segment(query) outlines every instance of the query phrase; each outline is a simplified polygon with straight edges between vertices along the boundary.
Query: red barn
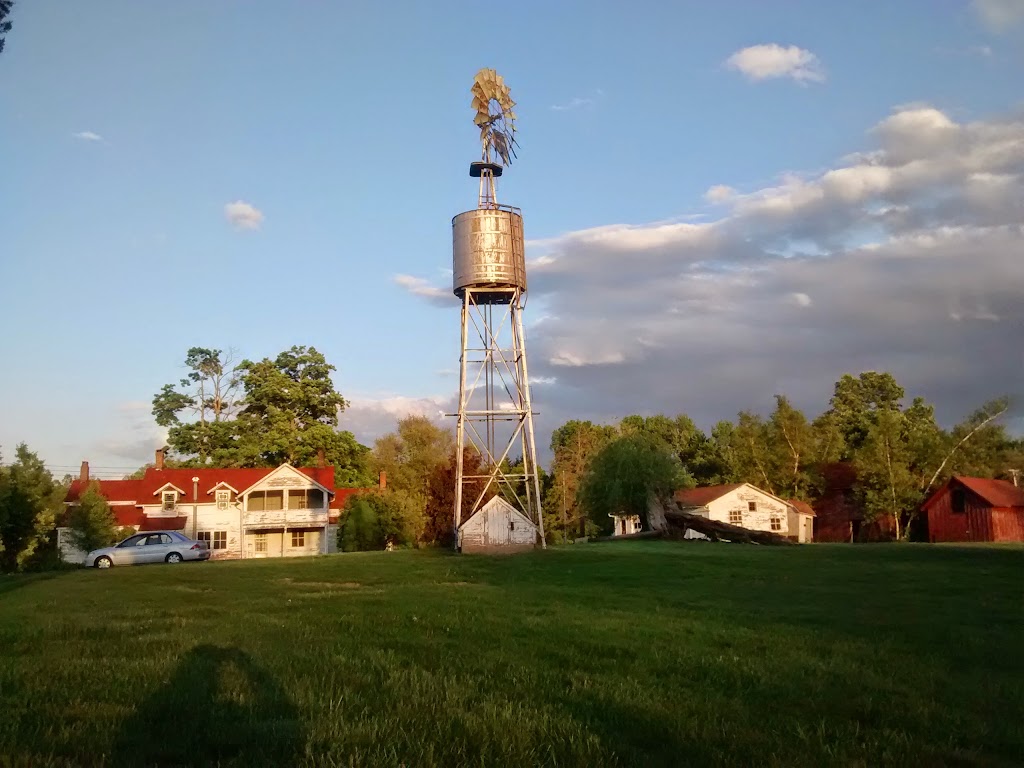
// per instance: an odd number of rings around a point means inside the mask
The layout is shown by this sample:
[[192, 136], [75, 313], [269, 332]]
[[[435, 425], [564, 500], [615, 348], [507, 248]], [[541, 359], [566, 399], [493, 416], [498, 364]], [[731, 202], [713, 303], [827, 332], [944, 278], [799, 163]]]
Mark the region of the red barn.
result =
[[1024, 542], [1024, 490], [1007, 481], [970, 477], [954, 476], [922, 505], [922, 512], [926, 516], [929, 541], [934, 542]]

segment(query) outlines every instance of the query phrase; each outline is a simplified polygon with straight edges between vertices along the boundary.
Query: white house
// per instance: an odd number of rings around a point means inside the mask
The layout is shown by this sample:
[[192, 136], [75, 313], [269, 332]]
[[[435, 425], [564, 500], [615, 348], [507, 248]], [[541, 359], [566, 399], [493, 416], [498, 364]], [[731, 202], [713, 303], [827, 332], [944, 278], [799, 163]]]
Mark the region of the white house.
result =
[[[108, 501], [119, 525], [137, 530], [177, 530], [194, 539], [209, 542], [213, 558], [258, 558], [324, 554], [336, 551], [337, 521], [348, 495], [371, 489], [334, 488], [334, 467], [297, 468], [287, 464], [274, 468], [165, 468], [161, 450], [156, 453], [156, 466], [147, 468], [142, 478], [125, 480], [90, 480], [88, 462], [83, 462], [80, 478], [72, 483], [65, 498], [66, 508], [74, 505], [91, 481]], [[58, 544], [65, 560], [80, 563], [86, 554], [72, 547], [67, 527], [58, 527]]]
[[[768, 531], [784, 536], [796, 535], [795, 531], [791, 534], [789, 517], [791, 509], [790, 503], [748, 483], [738, 483], [703, 487], [677, 491], [673, 498], [683, 510], [709, 519], [743, 527], [751, 530]], [[707, 538], [702, 534], [688, 529], [686, 538]]]
[[464, 522], [458, 528], [458, 542], [461, 552], [498, 553], [512, 552], [530, 549], [537, 545], [538, 527], [511, 504], [499, 496], [495, 496]]
[[639, 515], [631, 515], [619, 514], [621, 515], [608, 514], [613, 520], [613, 536], [631, 535], [642, 531], [642, 523]]

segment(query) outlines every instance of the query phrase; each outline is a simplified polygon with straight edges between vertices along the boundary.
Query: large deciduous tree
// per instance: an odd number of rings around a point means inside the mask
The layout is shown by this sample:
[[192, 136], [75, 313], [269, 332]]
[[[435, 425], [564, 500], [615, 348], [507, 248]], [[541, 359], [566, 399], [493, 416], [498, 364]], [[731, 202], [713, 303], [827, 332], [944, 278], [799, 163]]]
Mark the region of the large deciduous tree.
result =
[[612, 524], [611, 515], [638, 515], [648, 528], [648, 511], [651, 500], [667, 500], [678, 486], [683, 472], [677, 457], [659, 441], [643, 434], [630, 434], [610, 442], [595, 455], [583, 480], [580, 490], [580, 500], [592, 522], [603, 531], [610, 531]]
[[[422, 540], [427, 543], [448, 546], [454, 545], [454, 512], [457, 475], [456, 453], [453, 449], [445, 462], [435, 467], [429, 479], [425, 509], [425, 522]], [[486, 479], [480, 478], [464, 482], [462, 494], [463, 510], [462, 523], [468, 519], [468, 511], [479, 497], [484, 504], [497, 493], [493, 485], [488, 486]], [[480, 475], [485, 473], [479, 453], [470, 448], [463, 448], [463, 470], [465, 475]]]
[[354, 495], [347, 500], [341, 519], [338, 532], [339, 549], [346, 552], [375, 550], [416, 545], [422, 532], [424, 521], [422, 513], [416, 500], [403, 491], [389, 489]]
[[190, 348], [185, 362], [190, 372], [180, 382], [180, 389], [168, 384], [153, 399], [153, 413], [159, 425], [168, 427], [168, 442], [179, 464], [246, 467], [275, 466], [287, 462], [297, 466], [313, 464], [321, 453], [335, 469], [335, 482], [343, 487], [371, 483], [367, 470], [368, 449], [357, 442], [351, 432], [338, 430], [338, 416], [348, 404], [335, 388], [330, 374], [336, 369], [313, 347], [295, 346], [272, 359], [266, 358], [256, 362], [245, 360], [232, 369], [230, 357], [215, 349]]

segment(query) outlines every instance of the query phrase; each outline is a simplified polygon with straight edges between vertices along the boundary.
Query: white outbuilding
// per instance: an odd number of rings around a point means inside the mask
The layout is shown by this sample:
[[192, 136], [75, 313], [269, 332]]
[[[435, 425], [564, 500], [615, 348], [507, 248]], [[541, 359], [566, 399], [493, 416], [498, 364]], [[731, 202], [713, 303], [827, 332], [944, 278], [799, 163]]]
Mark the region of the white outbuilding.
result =
[[531, 521], [521, 512], [503, 498], [495, 496], [458, 527], [459, 549], [465, 553], [488, 553], [495, 554], [522, 551], [534, 548], [538, 540], [538, 530], [536, 524]]

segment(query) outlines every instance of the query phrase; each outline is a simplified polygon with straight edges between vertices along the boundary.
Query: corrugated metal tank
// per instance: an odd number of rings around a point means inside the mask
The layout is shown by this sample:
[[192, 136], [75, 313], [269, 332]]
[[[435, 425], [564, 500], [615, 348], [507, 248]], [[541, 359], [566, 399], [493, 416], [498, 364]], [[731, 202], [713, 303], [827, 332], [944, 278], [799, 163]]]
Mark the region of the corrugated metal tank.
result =
[[[453, 291], [461, 298], [465, 288], [519, 289], [526, 291], [525, 251], [522, 217], [518, 209], [502, 206], [502, 207], [478, 209], [461, 213], [453, 218]], [[503, 301], [499, 293], [493, 301]], [[487, 303], [481, 296], [480, 303]]]

